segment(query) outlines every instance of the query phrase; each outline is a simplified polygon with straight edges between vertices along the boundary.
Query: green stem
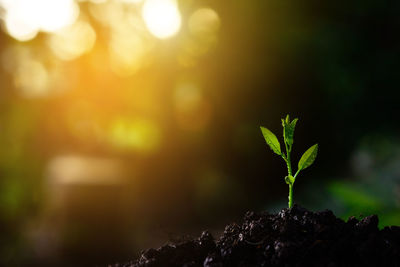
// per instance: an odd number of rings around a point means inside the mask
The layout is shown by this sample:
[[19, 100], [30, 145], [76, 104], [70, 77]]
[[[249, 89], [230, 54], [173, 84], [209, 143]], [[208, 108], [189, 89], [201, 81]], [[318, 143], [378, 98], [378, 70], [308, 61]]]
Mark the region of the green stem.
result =
[[288, 204], [289, 208], [292, 208], [293, 204], [293, 185], [291, 184], [289, 184], [289, 195], [288, 200], [289, 200]]
[[288, 148], [287, 144], [285, 143], [286, 150], [287, 154], [286, 160], [288, 171], [288, 173], [291, 177], [292, 175], [291, 163], [290, 158], [290, 150]]
[[[291, 152], [286, 143], [285, 141], [285, 146], [287, 154], [286, 160], [288, 171], [289, 176], [292, 176], [292, 172], [290, 156], [290, 152]], [[288, 204], [289, 208], [292, 208], [293, 204], [293, 184], [289, 184], [289, 195], [288, 200], [289, 200]]]

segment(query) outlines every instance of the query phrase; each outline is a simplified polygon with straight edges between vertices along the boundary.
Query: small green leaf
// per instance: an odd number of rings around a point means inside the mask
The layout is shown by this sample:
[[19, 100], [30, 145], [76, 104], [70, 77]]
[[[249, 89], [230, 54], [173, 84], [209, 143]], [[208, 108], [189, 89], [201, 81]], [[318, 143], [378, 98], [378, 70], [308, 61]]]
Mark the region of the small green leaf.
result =
[[285, 182], [290, 185], [293, 185], [295, 180], [293, 176], [290, 175], [285, 177]]
[[293, 133], [295, 128], [295, 127], [298, 120], [298, 118], [295, 118], [291, 123], [291, 125], [290, 123], [292, 130], [293, 128]]
[[281, 119], [282, 123], [282, 127], [284, 127], [290, 124], [290, 119], [288, 114], [285, 118], [286, 119]]
[[266, 142], [274, 153], [281, 155], [281, 149], [280, 144], [277, 138], [271, 131], [266, 128], [261, 126], [261, 130]]
[[302, 170], [310, 166], [314, 162], [317, 155], [318, 149], [318, 144], [315, 144], [306, 151], [302, 156], [298, 164], [298, 170]]
[[294, 132], [296, 124], [298, 120], [297, 118], [295, 119], [289, 123], [284, 126], [284, 137], [285, 143], [289, 145], [289, 147], [291, 147], [293, 143], [294, 139]]
[[288, 113], [285, 120], [287, 125], [290, 123], [290, 118]]

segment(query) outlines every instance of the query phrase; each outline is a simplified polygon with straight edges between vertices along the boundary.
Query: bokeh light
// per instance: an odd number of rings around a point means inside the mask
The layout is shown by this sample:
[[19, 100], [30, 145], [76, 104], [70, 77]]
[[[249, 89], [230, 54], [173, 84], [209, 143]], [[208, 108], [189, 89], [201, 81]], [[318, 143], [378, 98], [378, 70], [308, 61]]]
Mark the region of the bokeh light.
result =
[[50, 32], [54, 32], [74, 23], [79, 13], [79, 7], [74, 0], [37, 0], [33, 1], [29, 0], [4, 0], [0, 3], [5, 10], [5, 16], [4, 18], [7, 31], [11, 36], [20, 41], [27, 41], [35, 37], [39, 31]]
[[161, 39], [167, 38], [172, 36], [176, 34], [179, 30], [181, 26], [181, 16], [177, 4], [175, 0], [146, 0], [143, 6], [142, 13], [147, 26], [151, 33], [155, 36]]
[[204, 38], [209, 38], [217, 33], [220, 27], [220, 19], [216, 11], [210, 8], [200, 8], [193, 13], [190, 17], [188, 22], [188, 26], [190, 31], [194, 36], [198, 36]]
[[72, 60], [77, 58], [85, 53], [89, 52], [93, 47], [95, 43], [96, 38], [96, 34], [90, 24], [84, 21], [80, 21], [68, 27], [63, 29], [49, 37], [49, 45], [52, 50], [56, 56], [63, 60]]
[[24, 96], [29, 97], [34, 97], [43, 96], [47, 94], [48, 88], [48, 74], [46, 69], [42, 63], [38, 61], [34, 60], [30, 60], [19, 66], [15, 74], [15, 85], [21, 92]]
[[202, 91], [199, 86], [192, 82], [186, 81], [182, 81], [177, 84], [174, 94], [175, 114], [178, 125], [184, 130], [197, 131], [204, 130], [210, 121], [212, 113], [211, 112], [211, 105], [206, 99]]
[[161, 139], [161, 134], [160, 130], [155, 123], [148, 120], [142, 119], [135, 119], [119, 118], [113, 122], [111, 126], [110, 131], [109, 139], [112, 144], [119, 148], [124, 149], [132, 149], [136, 151], [143, 152], [153, 152], [160, 147]]
[[124, 183], [126, 178], [123, 174], [123, 168], [121, 163], [117, 160], [113, 159], [89, 157], [85, 157], [77, 155], [63, 155], [52, 158], [47, 167], [47, 173], [50, 184], [59, 185], [86, 185], [90, 184], [99, 185], [110, 185]]
[[110, 57], [111, 69], [117, 74], [121, 76], [128, 76], [133, 74], [142, 67], [148, 58], [146, 58], [147, 53], [151, 46], [147, 46], [145, 40], [138, 35], [132, 32], [129, 32], [130, 28], [129, 27], [126, 29], [121, 29], [113, 33], [110, 43], [110, 49], [109, 47]]
[[200, 8], [194, 11], [190, 16], [188, 20], [188, 27], [190, 35], [186, 37], [185, 41], [183, 42], [181, 51], [178, 59], [181, 65], [185, 67], [190, 67], [196, 65], [198, 58], [210, 51], [214, 47], [215, 47], [218, 41], [218, 33], [221, 23], [220, 18], [216, 11], [212, 9], [207, 7], [208, 8]]
[[[4, 51], [2, 56], [3, 62], [3, 66], [8, 72], [13, 74], [13, 80], [15, 88], [19, 94], [25, 97], [30, 98], [42, 97], [47, 96], [50, 91], [50, 82], [51, 78], [48, 70], [44, 64], [36, 57], [32, 53], [27, 47], [10, 47]], [[10, 65], [10, 58], [14, 59]]]
[[131, 3], [138, 4], [144, 1], [142, 0], [119, 0], [126, 3]]

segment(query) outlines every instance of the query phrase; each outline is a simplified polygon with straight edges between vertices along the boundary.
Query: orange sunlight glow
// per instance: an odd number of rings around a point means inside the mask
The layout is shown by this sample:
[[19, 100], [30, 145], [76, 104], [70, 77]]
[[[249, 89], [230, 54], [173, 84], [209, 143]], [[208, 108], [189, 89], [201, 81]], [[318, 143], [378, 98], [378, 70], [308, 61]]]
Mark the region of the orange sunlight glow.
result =
[[142, 11], [142, 15], [147, 27], [152, 34], [157, 38], [164, 39], [172, 36], [178, 33], [180, 29], [181, 25], [181, 16], [179, 11], [175, 0], [148, 0], [144, 3]]

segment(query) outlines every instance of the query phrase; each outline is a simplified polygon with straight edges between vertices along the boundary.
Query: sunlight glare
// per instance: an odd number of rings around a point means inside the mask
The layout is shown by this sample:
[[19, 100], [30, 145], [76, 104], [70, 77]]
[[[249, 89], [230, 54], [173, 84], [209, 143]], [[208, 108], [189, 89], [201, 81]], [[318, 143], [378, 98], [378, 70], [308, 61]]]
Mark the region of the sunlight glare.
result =
[[179, 30], [181, 26], [181, 16], [179, 11], [177, 5], [176, 1], [172, 0], [146, 0], [143, 6], [142, 15], [147, 27], [152, 34], [158, 38], [162, 39], [170, 37], [176, 34]]
[[129, 3], [138, 4], [142, 2], [144, 0], [122, 0], [122, 2]]
[[39, 31], [50, 32], [56, 32], [64, 27], [74, 23], [79, 13], [79, 7], [74, 0], [34, 0], [36, 1], [28, 0], [15, 0], [11, 1], [2, 1], [1, 5], [5, 10], [5, 15], [4, 17], [6, 29], [11, 36], [20, 41], [27, 41], [33, 39]]

